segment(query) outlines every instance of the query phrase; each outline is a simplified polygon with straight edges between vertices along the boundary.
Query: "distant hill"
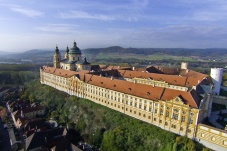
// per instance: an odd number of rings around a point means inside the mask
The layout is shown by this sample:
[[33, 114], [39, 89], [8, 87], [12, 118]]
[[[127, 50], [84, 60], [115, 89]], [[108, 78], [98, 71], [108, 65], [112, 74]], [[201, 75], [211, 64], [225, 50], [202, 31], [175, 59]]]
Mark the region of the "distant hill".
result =
[[0, 56], [9, 55], [9, 54], [13, 54], [13, 52], [10, 52], [0, 51]]
[[11, 54], [13, 55], [8, 55], [8, 57], [13, 58], [17, 58], [28, 59], [41, 58], [45, 57], [43, 58], [49, 57], [53, 55], [53, 52], [49, 50], [42, 50], [35, 49], [27, 51], [21, 53]]
[[127, 53], [134, 54], [141, 54], [145, 55], [160, 54], [160, 53], [162, 54], [178, 56], [201, 56], [199, 57], [212, 56], [216, 57], [219, 56], [227, 56], [227, 48], [225, 49], [216, 48], [202, 49], [194, 49], [176, 48], [123, 48], [119, 46], [112, 46], [114, 47], [102, 48], [93, 48], [85, 49], [82, 51], [86, 54], [91, 54], [96, 55], [100, 53], [110, 53], [127, 54]]
[[[152, 60], [151, 56], [153, 55], [154, 56], [153, 60], [157, 59], [157, 56], [163, 58], [171, 58], [175, 59], [169, 56], [177, 56], [175, 58], [184, 57], [193, 58], [197, 58], [205, 60], [219, 60], [217, 59], [227, 60], [227, 49], [212, 48], [208, 49], [196, 49], [174, 48], [125, 48], [118, 46], [111, 46], [113, 47], [101, 48], [91, 48], [82, 50], [82, 55], [88, 57], [86, 58], [92, 62], [94, 62], [99, 61], [105, 59], [103, 60], [108, 60], [109, 58], [113, 58], [117, 59], [122, 58], [128, 59], [126, 58], [137, 58], [138, 57], [143, 60]], [[12, 54], [4, 52], [0, 52], [0, 58], [2, 58], [0, 61], [7, 61], [3, 59], [12, 59], [16, 61], [16, 62], [21, 61], [27, 61], [39, 63], [52, 63], [52, 59], [54, 52], [53, 50], [42, 50], [34, 49], [32, 50], [27, 51], [20, 53]], [[66, 50], [60, 50], [60, 51], [62, 58]]]
[[[177, 56], [196, 56], [205, 57], [210, 56], [214, 57], [223, 56], [227, 56], [227, 48], [225, 49], [216, 48], [202, 49], [195, 49], [175, 48], [125, 48], [118, 46], [111, 46], [113, 47], [101, 48], [90, 48], [82, 50], [82, 54], [85, 55], [97, 55], [101, 53], [108, 54], [108, 53], [115, 54], [133, 54], [146, 55], [159, 54], [163, 54]], [[11, 53], [1, 52], [0, 50], [0, 54], [8, 55], [14, 58], [19, 58], [23, 57], [24, 59], [42, 57], [52, 57], [53, 53], [54, 53], [53, 50], [42, 50], [34, 49], [32, 50], [26, 51], [22, 53], [10, 54]], [[61, 50], [60, 53], [63, 55], [65, 52], [65, 50]]]

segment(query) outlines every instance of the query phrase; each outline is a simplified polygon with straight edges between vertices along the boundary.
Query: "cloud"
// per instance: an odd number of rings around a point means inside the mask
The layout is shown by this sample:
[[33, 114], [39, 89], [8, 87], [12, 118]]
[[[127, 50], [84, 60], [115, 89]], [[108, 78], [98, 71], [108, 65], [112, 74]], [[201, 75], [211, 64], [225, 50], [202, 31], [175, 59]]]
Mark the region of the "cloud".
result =
[[132, 6], [134, 6], [134, 9], [142, 9], [147, 7], [149, 3], [149, 0], [132, 0]]
[[60, 14], [61, 18], [66, 19], [75, 19], [79, 18], [84, 19], [92, 19], [106, 21], [111, 21], [116, 19], [113, 17], [101, 14], [93, 14], [83, 11], [69, 11], [71, 12], [61, 13]]
[[10, 8], [12, 11], [17, 12], [29, 17], [34, 17], [41, 16], [45, 13], [43, 12], [31, 9], [24, 8], [20, 6], [16, 5], [11, 5]]
[[62, 33], [71, 33], [69, 32], [74, 33], [77, 31], [73, 28], [77, 27], [77, 25], [65, 24], [48, 24], [38, 27], [35, 28], [35, 29], [40, 31], [47, 32]]
[[[118, 33], [117, 38], [118, 36], [117, 42], [118, 40], [119, 45], [126, 47], [152, 47], [167, 48], [171, 47], [172, 48], [182, 47], [187, 48], [203, 48], [226, 47], [227, 33], [227, 28], [223, 26], [203, 26], [181, 25], [176, 25], [174, 26], [170, 26], [159, 28], [147, 28], [133, 29], [135, 30], [129, 29], [109, 29], [109, 32]], [[117, 35], [111, 34], [115, 37]]]

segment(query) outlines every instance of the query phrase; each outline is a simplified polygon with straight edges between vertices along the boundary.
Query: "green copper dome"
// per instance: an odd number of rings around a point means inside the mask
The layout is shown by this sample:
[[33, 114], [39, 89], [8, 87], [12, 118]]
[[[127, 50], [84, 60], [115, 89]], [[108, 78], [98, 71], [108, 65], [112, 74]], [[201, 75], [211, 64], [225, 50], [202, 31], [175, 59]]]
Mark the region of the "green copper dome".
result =
[[71, 49], [70, 47], [69, 54], [81, 54], [81, 52], [79, 48], [78, 49], [77, 45], [75, 41], [73, 44], [73, 47]]

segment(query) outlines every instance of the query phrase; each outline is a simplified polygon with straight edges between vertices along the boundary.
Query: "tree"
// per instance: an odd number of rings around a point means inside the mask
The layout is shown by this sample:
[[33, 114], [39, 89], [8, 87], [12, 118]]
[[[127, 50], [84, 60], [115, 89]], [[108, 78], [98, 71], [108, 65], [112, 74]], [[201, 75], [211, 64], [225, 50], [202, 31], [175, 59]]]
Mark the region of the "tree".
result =
[[29, 95], [29, 100], [31, 104], [35, 102], [35, 96], [32, 94]]

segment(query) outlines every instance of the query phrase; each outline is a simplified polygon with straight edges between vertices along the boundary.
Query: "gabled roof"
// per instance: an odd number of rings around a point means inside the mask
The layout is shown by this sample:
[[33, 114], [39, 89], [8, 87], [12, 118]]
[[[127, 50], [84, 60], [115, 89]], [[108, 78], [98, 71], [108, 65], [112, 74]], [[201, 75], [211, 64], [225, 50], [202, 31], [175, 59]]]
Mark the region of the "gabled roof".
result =
[[29, 120], [28, 122], [24, 124], [24, 129], [25, 131], [29, 131], [31, 129], [38, 129], [44, 127], [45, 127], [45, 121], [44, 120], [40, 118], [36, 118], [36, 119]]
[[15, 117], [20, 116], [22, 115], [20, 114], [24, 114], [36, 111], [45, 110], [45, 107], [43, 106], [37, 106], [33, 107], [29, 106], [28, 107], [22, 108], [17, 110], [13, 112], [14, 116], [17, 116]]
[[181, 97], [183, 99], [184, 103], [189, 105], [190, 106], [194, 108], [198, 108], [200, 103], [200, 100], [194, 89], [192, 89], [192, 90], [188, 92], [176, 90], [170, 89], [165, 89], [165, 90], [161, 98], [161, 100], [167, 101], [173, 99], [177, 97]]
[[48, 73], [64, 77], [71, 77], [77, 74], [78, 74], [78, 72], [67, 70], [56, 68], [44, 66], [40, 69], [42, 70], [47, 73]]
[[184, 86], [189, 87], [196, 86], [202, 82], [210, 76], [193, 71], [189, 71], [188, 74], [184, 73], [180, 75], [169, 75], [153, 73], [143, 72], [138, 71], [122, 70], [118, 70], [122, 77], [123, 76], [125, 78], [137, 78], [152, 79], [157, 81], [161, 81], [166, 82], [169, 84], [173, 85]]
[[168, 68], [156, 66], [148, 66], [146, 69], [148, 72], [153, 73], [165, 74], [172, 75], [178, 75], [180, 71], [178, 68]]
[[184, 99], [185, 103], [192, 107], [197, 108], [198, 108], [199, 102], [200, 102], [199, 98], [195, 92], [194, 94], [194, 90], [188, 92], [171, 89], [169, 89], [161, 87], [153, 87], [153, 86], [130, 82], [122, 80], [114, 79], [93, 75], [85, 74], [85, 81], [86, 83], [101, 87], [123, 93], [128, 94], [139, 97], [156, 101], [159, 100], [167, 101], [175, 98], [180, 96]]
[[53, 151], [83, 151], [77, 147], [68, 140], [66, 139], [64, 139], [64, 140], [52, 148], [50, 149]]
[[162, 74], [152, 73], [137, 71], [122, 70], [118, 70], [123, 77], [126, 78], [138, 78], [149, 79], [159, 81], [167, 82], [169, 84], [181, 86], [185, 86], [185, 85], [187, 78], [185, 77], [183, 77], [175, 75], [168, 75]]
[[55, 128], [57, 129], [52, 129], [45, 131], [36, 132], [31, 135], [27, 138], [26, 139], [26, 150], [29, 150], [40, 147], [48, 146], [48, 148], [50, 148], [56, 145], [64, 139], [67, 133], [67, 130], [63, 128]]

